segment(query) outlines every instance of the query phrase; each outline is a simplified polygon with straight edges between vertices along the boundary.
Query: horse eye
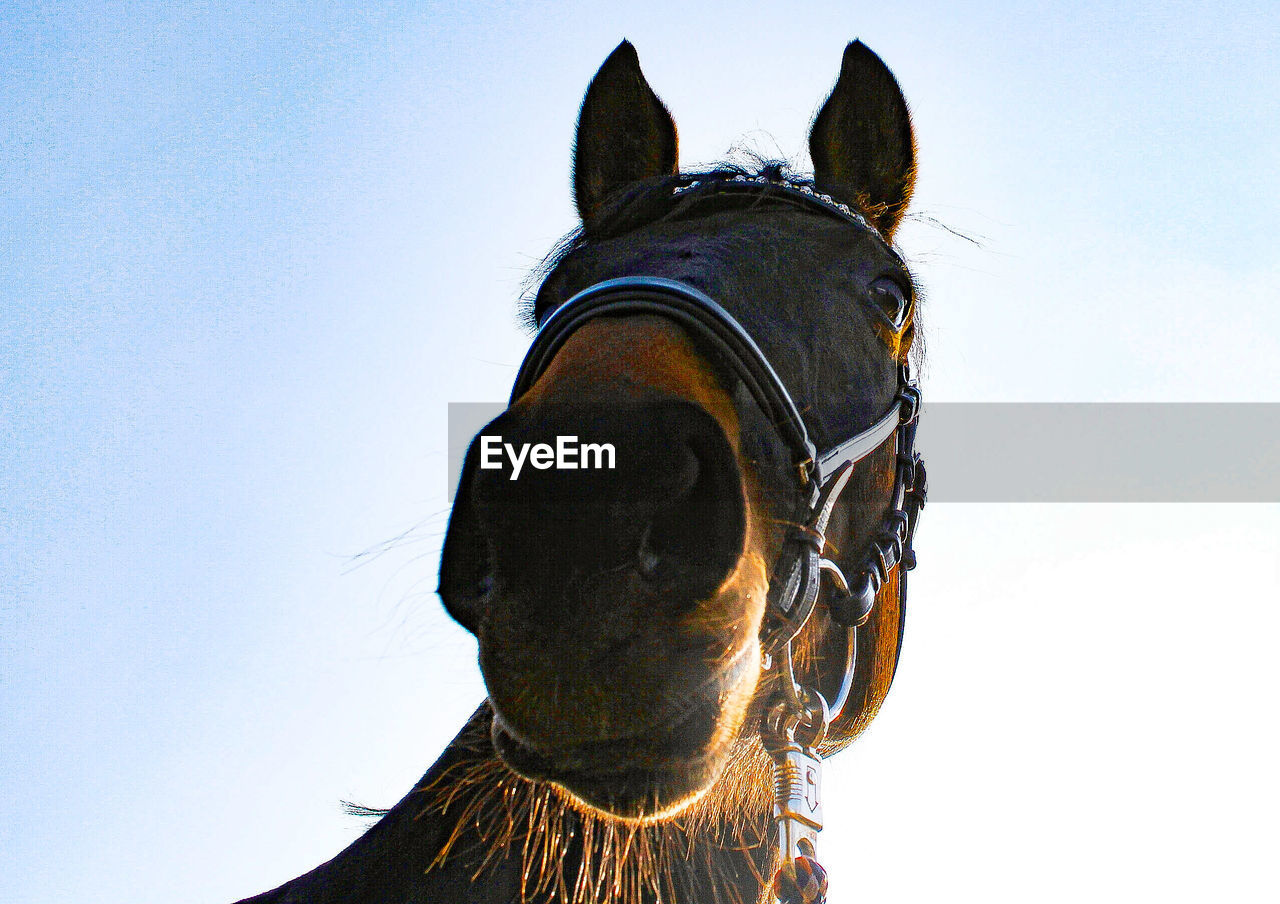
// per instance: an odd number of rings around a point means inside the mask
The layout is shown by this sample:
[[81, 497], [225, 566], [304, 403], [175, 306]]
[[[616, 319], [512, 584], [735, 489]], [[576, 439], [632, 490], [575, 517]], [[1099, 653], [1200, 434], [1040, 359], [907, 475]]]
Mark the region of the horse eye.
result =
[[903, 327], [909, 308], [909, 294], [894, 278], [882, 277], [873, 282], [870, 287], [870, 294], [878, 312], [889, 321], [895, 330]]

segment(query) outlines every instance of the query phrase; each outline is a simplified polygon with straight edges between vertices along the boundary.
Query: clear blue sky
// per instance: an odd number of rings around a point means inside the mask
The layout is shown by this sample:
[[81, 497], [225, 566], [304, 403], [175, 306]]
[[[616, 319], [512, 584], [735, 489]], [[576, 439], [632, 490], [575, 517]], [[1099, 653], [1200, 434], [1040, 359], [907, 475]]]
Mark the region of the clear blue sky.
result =
[[[929, 398], [953, 400], [1280, 400], [1280, 8], [1270, 3], [906, 4], [885, 5], [443, 4], [5, 5], [0, 14], [0, 903], [225, 901], [267, 888], [330, 857], [364, 826], [338, 810], [340, 798], [387, 806], [408, 789], [482, 697], [470, 638], [447, 622], [432, 591], [445, 516], [445, 403], [503, 399], [527, 340], [513, 314], [522, 274], [573, 224], [567, 161], [577, 105], [593, 71], [624, 35], [679, 123], [685, 165], [719, 159], [737, 141], [803, 159], [807, 122], [833, 81], [845, 41], [862, 37], [896, 72], [913, 107], [921, 151], [917, 211], [983, 240], [978, 249], [921, 220], [899, 236], [928, 290]], [[1256, 900], [1274, 892], [1277, 739], [1273, 727], [1280, 521], [1276, 507], [941, 506], [927, 512], [901, 680], [875, 730], [840, 760], [826, 849], [836, 851], [834, 904], [858, 900]], [[409, 532], [360, 568], [351, 556]]]

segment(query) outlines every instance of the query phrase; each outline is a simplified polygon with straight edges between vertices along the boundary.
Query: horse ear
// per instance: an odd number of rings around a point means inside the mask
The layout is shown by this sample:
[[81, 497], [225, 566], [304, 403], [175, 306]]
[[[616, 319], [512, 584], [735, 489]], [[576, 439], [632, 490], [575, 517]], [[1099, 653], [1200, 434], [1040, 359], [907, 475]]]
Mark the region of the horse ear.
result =
[[915, 143], [906, 101], [894, 76], [877, 55], [858, 40], [847, 44], [837, 84], [817, 115], [810, 134], [810, 149], [818, 188], [845, 202], [857, 204], [883, 234], [890, 237], [907, 209], [915, 182]]
[[644, 79], [634, 46], [625, 39], [604, 62], [588, 87], [579, 116], [574, 152], [573, 181], [577, 209], [584, 224], [589, 226], [604, 200], [622, 187], [641, 180], [671, 175], [677, 172], [677, 132], [670, 114]]

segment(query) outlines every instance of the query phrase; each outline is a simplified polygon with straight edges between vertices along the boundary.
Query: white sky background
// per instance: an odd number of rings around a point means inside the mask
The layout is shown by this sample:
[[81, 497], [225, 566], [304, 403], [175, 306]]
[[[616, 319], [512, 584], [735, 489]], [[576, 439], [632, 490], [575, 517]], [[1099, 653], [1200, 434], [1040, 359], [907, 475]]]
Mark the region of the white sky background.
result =
[[[150, 6], [0, 11], [0, 743], [0, 902], [224, 902], [277, 885], [329, 858], [364, 829], [337, 802], [389, 806], [414, 784], [482, 697], [471, 637], [447, 621], [432, 590], [445, 517], [445, 403], [503, 399], [527, 341], [513, 314], [522, 274], [574, 223], [568, 185], [570, 140], [582, 91], [602, 59], [625, 35], [680, 127], [684, 165], [715, 161], [744, 136], [761, 150], [801, 157], [811, 115], [834, 81], [845, 41], [859, 36], [890, 64], [912, 104], [921, 151], [916, 210], [984, 240], [981, 249], [920, 223], [899, 235], [927, 290], [930, 400], [1280, 401], [1279, 13], [1273, 4], [833, 4], [829, 6], [524, 4], [479, 14], [466, 4], [365, 8]], [[832, 901], [1250, 901], [1276, 898], [1276, 637], [1280, 635], [1280, 506], [937, 505], [925, 511], [899, 681], [874, 728], [832, 764], [823, 855], [833, 874]], [[351, 556], [407, 532], [406, 540], [356, 569]]]

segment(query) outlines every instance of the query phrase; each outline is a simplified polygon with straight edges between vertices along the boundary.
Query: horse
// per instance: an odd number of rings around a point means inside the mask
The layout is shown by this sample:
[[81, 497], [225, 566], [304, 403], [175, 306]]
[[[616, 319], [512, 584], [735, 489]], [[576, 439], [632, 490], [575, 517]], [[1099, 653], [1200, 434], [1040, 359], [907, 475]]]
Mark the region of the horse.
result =
[[860, 41], [846, 46], [837, 81], [810, 128], [811, 180], [768, 160], [681, 173], [673, 118], [644, 78], [634, 46], [624, 40], [594, 75], [582, 103], [573, 155], [573, 191], [581, 225], [548, 256], [524, 313], [538, 333], [517, 375], [509, 408], [482, 430], [467, 452], [442, 551], [438, 592], [448, 613], [475, 636], [488, 697], [415, 788], [332, 861], [245, 904], [389, 902], [734, 902], [821, 900], [826, 890], [815, 839], [821, 825], [820, 762], [849, 744], [874, 718], [894, 678], [904, 625], [906, 571], [915, 564], [911, 538], [924, 497], [924, 468], [913, 446], [919, 399], [909, 368], [917, 354], [916, 282], [892, 242], [915, 187], [916, 149], [907, 103], [890, 69]]

